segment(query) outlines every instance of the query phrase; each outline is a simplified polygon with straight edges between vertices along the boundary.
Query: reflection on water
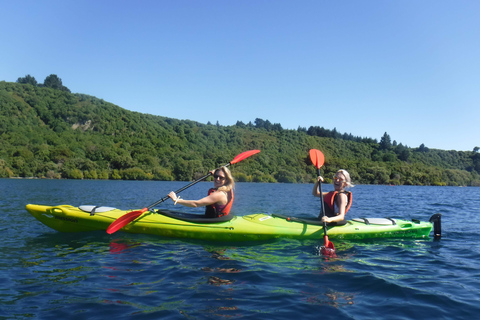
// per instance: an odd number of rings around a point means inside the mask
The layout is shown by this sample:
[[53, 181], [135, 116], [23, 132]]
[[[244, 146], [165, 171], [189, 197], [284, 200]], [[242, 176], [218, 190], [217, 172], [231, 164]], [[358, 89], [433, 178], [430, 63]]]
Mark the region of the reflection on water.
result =
[[141, 243], [139, 242], [134, 242], [130, 243], [126, 242], [122, 242], [121, 240], [113, 240], [110, 244], [109, 252], [113, 254], [118, 254], [125, 250], [141, 245]]

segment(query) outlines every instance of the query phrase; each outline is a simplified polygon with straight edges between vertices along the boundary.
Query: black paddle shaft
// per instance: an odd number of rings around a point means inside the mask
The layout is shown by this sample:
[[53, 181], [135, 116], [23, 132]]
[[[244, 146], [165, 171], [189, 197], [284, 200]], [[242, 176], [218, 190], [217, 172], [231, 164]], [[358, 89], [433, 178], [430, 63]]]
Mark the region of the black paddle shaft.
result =
[[[322, 188], [321, 180], [319, 180], [318, 183], [318, 189], [320, 194], [321, 202], [321, 207], [322, 217], [325, 217], [325, 212], [323, 195]], [[326, 235], [327, 233], [327, 229], [325, 221], [323, 224], [324, 234]], [[320, 168], [317, 168], [317, 173], [319, 178], [321, 175], [321, 173]]]

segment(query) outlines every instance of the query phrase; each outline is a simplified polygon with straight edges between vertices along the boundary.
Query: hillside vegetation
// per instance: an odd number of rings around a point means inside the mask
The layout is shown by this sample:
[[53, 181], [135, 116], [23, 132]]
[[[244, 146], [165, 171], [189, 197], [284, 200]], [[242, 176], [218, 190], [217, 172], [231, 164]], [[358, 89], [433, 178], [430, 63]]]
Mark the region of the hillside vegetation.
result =
[[60, 83], [53, 81], [54, 85], [39, 85], [29, 79], [21, 78], [15, 83], [0, 81], [0, 177], [31, 177], [61, 179], [191, 180], [202, 176], [211, 169], [229, 162], [238, 154], [246, 150], [261, 149], [260, 153], [232, 167], [232, 171], [237, 181], [298, 183], [312, 182], [316, 175], [316, 169], [308, 160], [308, 152], [312, 147], [320, 150], [325, 154], [324, 176], [328, 179], [337, 169], [344, 168], [350, 172], [354, 183], [359, 184], [460, 185], [480, 185], [480, 155], [477, 148], [471, 152], [447, 151], [427, 148], [423, 145], [418, 148], [410, 148], [391, 141], [387, 133], [379, 140], [356, 137], [320, 127], [300, 128], [293, 130], [283, 129], [280, 124], [272, 124], [268, 120], [258, 119], [247, 124], [240, 122], [232, 126], [225, 126], [186, 121], [129, 111], [100, 99], [84, 94], [74, 94]]

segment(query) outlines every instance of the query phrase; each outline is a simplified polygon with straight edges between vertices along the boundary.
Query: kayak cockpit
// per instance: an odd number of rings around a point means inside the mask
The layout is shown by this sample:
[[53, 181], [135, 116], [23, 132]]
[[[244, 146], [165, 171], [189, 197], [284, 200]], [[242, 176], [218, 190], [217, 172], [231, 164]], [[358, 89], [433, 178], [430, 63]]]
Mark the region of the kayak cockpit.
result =
[[162, 215], [172, 218], [184, 221], [195, 223], [207, 224], [225, 222], [232, 220], [235, 216], [231, 214], [216, 218], [212, 218], [206, 217], [204, 215], [184, 213], [184, 212], [165, 210], [158, 210], [153, 212]]

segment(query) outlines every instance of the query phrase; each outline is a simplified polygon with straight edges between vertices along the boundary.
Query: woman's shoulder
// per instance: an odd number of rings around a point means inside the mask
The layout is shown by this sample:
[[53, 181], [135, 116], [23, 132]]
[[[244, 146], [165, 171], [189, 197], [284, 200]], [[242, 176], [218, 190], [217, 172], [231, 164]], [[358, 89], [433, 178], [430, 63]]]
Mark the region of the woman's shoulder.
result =
[[344, 191], [340, 191], [336, 193], [336, 197], [344, 198], [344, 199], [346, 198], [347, 199], [351, 196], [351, 192], [343, 190]]
[[228, 196], [228, 191], [224, 190], [215, 189], [211, 189], [212, 191], [208, 194], [223, 195]]

